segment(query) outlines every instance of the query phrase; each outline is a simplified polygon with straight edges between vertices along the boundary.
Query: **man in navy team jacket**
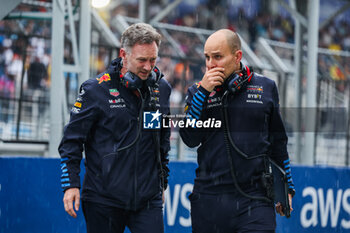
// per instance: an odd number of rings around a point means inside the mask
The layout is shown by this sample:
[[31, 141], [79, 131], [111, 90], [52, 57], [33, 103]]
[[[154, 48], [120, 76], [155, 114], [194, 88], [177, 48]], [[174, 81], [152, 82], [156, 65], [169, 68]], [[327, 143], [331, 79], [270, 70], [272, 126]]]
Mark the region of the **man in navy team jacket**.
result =
[[[271, 80], [261, 75], [252, 72], [241, 63], [242, 54], [240, 40], [237, 34], [225, 28], [214, 33], [207, 39], [204, 49], [204, 54], [206, 58], [206, 72], [200, 82], [189, 88], [186, 100], [186, 113], [188, 121], [205, 121], [209, 119], [219, 120], [223, 123], [220, 128], [206, 129], [198, 127], [180, 128], [180, 134], [185, 144], [192, 148], [198, 146], [198, 166], [192, 194], [190, 194], [192, 227], [194, 233], [248, 232], [252, 233], [263, 232], [274, 232], [276, 226], [274, 205], [267, 198], [267, 191], [261, 180], [266, 169], [266, 157], [268, 156], [286, 171], [288, 179], [290, 205], [294, 191], [287, 149], [287, 138], [279, 110], [279, 100], [276, 84]], [[277, 204], [276, 211], [283, 216], [282, 206]], [[227, 116], [227, 122], [224, 121], [224, 111], [223, 105], [225, 105]], [[260, 197], [260, 200], [248, 197]], [[244, 80], [242, 87], [239, 80]], [[226, 124], [227, 130], [226, 134], [224, 128]]]
[[171, 88], [160, 72], [155, 66], [161, 37], [154, 28], [147, 24], [139, 23], [130, 26], [123, 34], [121, 40], [120, 58], [113, 61], [107, 71], [87, 81], [82, 84], [78, 98], [71, 111], [70, 121], [65, 128], [63, 138], [59, 147], [61, 158], [62, 177], [61, 181], [64, 194], [64, 208], [71, 216], [76, 217], [74, 209], [78, 211], [80, 200], [80, 165], [83, 149], [86, 157], [85, 163], [86, 169], [81, 198], [83, 210], [86, 221], [88, 233], [122, 233], [127, 225], [132, 233], [160, 233], [164, 231], [162, 205], [163, 193], [167, 186], [169, 141], [170, 133], [169, 129], [149, 130], [143, 128], [143, 111], [156, 111], [163, 114], [169, 114], [169, 99]]

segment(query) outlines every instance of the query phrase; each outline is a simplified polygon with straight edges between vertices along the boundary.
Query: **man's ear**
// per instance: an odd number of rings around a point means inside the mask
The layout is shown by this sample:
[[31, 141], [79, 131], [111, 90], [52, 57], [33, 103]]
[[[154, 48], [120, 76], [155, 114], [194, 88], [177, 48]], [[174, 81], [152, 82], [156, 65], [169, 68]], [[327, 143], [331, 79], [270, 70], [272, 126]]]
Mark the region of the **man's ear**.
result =
[[126, 52], [124, 48], [121, 48], [120, 50], [120, 54], [119, 54], [122, 59], [124, 60], [126, 57]]
[[236, 65], [240, 64], [242, 57], [242, 51], [241, 50], [237, 50], [235, 53], [235, 64], [238, 64]]
[[122, 49], [121, 47], [120, 52], [119, 54], [122, 59], [122, 61], [123, 67], [127, 67], [127, 53], [125, 49], [123, 47]]

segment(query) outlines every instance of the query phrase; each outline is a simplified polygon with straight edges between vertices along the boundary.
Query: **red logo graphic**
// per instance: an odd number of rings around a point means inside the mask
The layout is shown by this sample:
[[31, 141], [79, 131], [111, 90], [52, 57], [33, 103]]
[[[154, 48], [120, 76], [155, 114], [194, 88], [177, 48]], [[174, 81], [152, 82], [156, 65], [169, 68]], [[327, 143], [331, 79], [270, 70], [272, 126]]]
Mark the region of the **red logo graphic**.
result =
[[96, 78], [99, 82], [100, 85], [102, 82], [106, 82], [111, 80], [110, 75], [107, 73], [105, 74], [99, 78]]

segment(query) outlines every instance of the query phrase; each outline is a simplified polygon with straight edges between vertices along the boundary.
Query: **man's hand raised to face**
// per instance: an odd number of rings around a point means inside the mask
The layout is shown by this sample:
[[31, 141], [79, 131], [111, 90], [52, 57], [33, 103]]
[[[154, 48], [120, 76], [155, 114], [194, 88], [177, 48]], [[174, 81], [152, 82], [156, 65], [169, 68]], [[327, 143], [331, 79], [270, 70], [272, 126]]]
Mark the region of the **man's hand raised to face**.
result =
[[205, 89], [210, 92], [212, 92], [215, 87], [223, 84], [225, 77], [224, 72], [224, 68], [220, 67], [216, 67], [211, 69], [206, 68], [206, 72], [203, 77], [201, 82], [201, 86]]

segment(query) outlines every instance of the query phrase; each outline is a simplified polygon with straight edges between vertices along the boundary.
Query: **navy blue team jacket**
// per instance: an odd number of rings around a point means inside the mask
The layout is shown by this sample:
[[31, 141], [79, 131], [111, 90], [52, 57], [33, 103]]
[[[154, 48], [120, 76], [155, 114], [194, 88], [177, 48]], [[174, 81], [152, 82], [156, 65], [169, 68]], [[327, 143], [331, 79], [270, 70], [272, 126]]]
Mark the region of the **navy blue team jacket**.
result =
[[[276, 84], [271, 80], [255, 73], [252, 78], [243, 89], [233, 95], [231, 93], [228, 98], [228, 104], [229, 132], [234, 142], [239, 149], [250, 156], [255, 156], [261, 154], [268, 154], [275, 162], [286, 170], [289, 181], [289, 187], [291, 191], [294, 191], [287, 149], [287, 138], [279, 109], [279, 99]], [[214, 194], [216, 193], [231, 192], [235, 191], [226, 149], [225, 145], [223, 127], [216, 129], [190, 128], [180, 128], [180, 134], [185, 144], [190, 147], [194, 147], [198, 146], [198, 167], [196, 171], [196, 175], [194, 187], [194, 192]], [[186, 98], [186, 110], [188, 118], [198, 120], [207, 120], [208, 118], [223, 121], [222, 108], [222, 96], [226, 89], [226, 82], [224, 85], [215, 89], [210, 93], [197, 83], [190, 87]], [[258, 182], [265, 168], [263, 157], [259, 157], [252, 160], [243, 159], [232, 147], [231, 152], [235, 174], [240, 185], [243, 189], [249, 185]]]
[[[160, 173], [164, 175], [166, 184], [168, 173], [168, 158], [170, 129], [160, 129], [160, 153], [163, 170], [161, 173], [152, 131], [143, 129], [137, 142], [131, 148], [118, 152], [118, 149], [131, 144], [137, 136], [139, 116], [141, 104], [141, 98], [123, 85], [120, 81], [121, 58], [113, 61], [107, 71], [92, 79], [88, 80], [82, 84], [78, 98], [71, 111], [70, 122], [65, 126], [63, 138], [59, 146], [59, 152], [61, 156], [61, 165], [62, 173], [61, 182], [63, 190], [74, 187], [80, 188], [80, 165], [83, 150], [85, 150], [86, 161], [85, 159], [86, 173], [84, 179], [82, 193], [82, 199], [87, 201], [96, 202], [125, 209], [136, 210], [143, 207], [151, 199], [160, 195], [162, 187]], [[171, 91], [171, 87], [165, 79], [160, 79], [159, 83], [160, 101], [160, 111], [164, 114], [169, 114], [169, 98]], [[150, 96], [148, 89], [144, 87], [142, 91], [147, 107], [149, 102]]]

